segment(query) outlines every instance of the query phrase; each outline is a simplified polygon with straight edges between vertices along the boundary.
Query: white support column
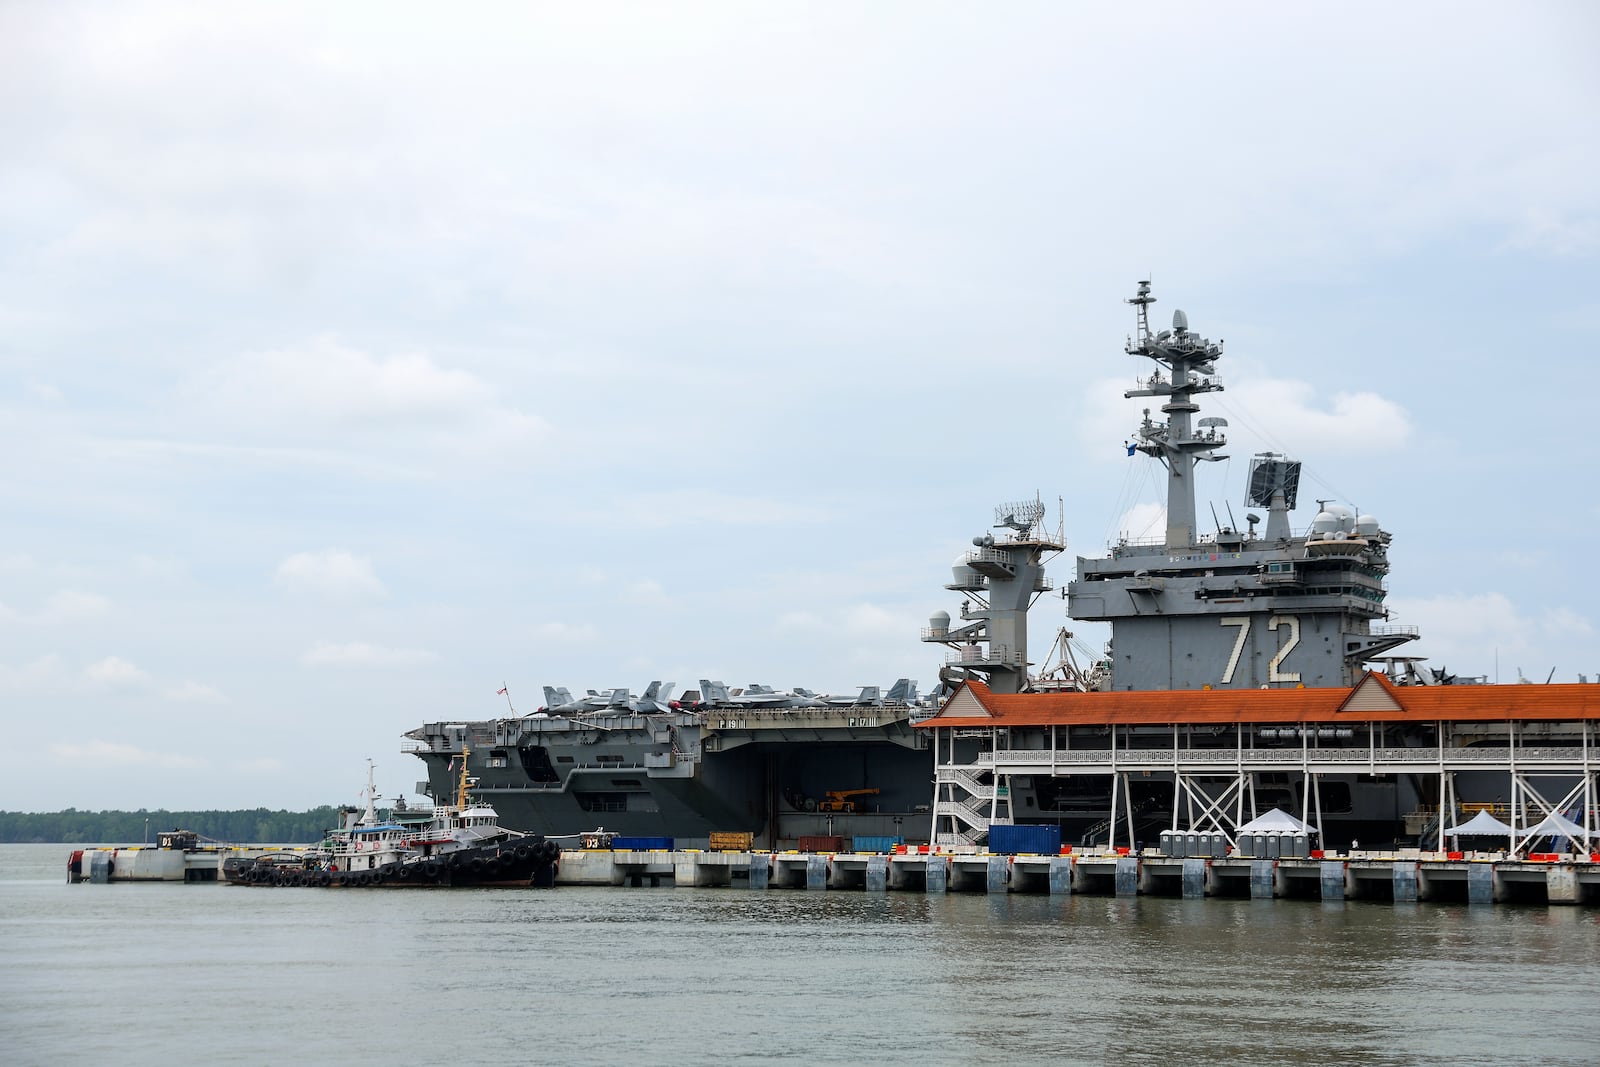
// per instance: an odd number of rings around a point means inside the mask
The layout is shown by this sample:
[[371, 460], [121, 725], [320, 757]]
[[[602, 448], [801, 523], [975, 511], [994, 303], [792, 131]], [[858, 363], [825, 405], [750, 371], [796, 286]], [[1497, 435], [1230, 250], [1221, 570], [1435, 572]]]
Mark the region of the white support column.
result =
[[1513, 857], [1519, 853], [1520, 845], [1518, 838], [1522, 820], [1519, 808], [1519, 779], [1516, 769], [1516, 751], [1515, 720], [1508, 720], [1508, 766], [1511, 783], [1511, 804], [1510, 819], [1512, 830], [1509, 841]]
[[[1121, 775], [1113, 770], [1112, 777], [1111, 803], [1110, 807], [1108, 849], [1114, 851], [1116, 835], [1118, 794]], [[1115, 727], [1113, 727], [1113, 743], [1114, 741], [1114, 733]]]
[[1123, 789], [1128, 827], [1128, 837], [1130, 850], [1137, 845], [1137, 838], [1134, 817], [1134, 809], [1131, 797], [1131, 782], [1125, 780]]

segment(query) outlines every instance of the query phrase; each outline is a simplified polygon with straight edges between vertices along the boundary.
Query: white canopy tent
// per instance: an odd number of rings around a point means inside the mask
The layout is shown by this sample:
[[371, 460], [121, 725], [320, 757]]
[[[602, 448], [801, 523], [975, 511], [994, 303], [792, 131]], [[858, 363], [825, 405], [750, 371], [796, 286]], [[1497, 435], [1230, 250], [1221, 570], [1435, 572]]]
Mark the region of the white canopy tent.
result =
[[1590, 835], [1585, 828], [1558, 812], [1553, 811], [1540, 822], [1524, 831], [1524, 835], [1529, 838], [1536, 838], [1544, 836], [1565, 837], [1570, 839], [1587, 841]]
[[1238, 834], [1257, 833], [1317, 833], [1315, 829], [1286, 811], [1274, 808], [1238, 828]]
[[1465, 823], [1445, 829], [1445, 834], [1451, 836], [1464, 835], [1501, 836], [1509, 838], [1512, 832], [1512, 827], [1491, 815], [1488, 810], [1479, 810], [1473, 818]]

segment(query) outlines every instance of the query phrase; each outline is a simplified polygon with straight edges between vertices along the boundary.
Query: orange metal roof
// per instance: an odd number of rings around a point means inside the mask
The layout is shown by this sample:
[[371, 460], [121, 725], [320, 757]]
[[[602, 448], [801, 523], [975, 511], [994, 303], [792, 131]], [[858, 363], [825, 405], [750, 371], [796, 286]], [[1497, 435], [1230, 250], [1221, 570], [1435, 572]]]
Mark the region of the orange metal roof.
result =
[[[931, 729], [963, 727], [1132, 724], [1193, 724], [1436, 721], [1561, 721], [1600, 720], [1600, 684], [1417, 686], [1395, 687], [1381, 674], [1369, 672], [1355, 688], [1239, 689], [995, 694], [979, 681], [967, 681], [963, 686], [991, 716], [935, 716], [916, 725]], [[1370, 708], [1374, 701], [1394, 708]]]

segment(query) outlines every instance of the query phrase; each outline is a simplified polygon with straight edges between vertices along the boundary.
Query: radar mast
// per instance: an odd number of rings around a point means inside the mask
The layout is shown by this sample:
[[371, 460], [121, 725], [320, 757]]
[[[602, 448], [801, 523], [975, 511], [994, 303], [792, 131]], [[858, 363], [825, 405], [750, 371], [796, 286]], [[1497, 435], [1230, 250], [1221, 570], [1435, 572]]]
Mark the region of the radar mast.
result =
[[[1149, 358], [1158, 365], [1149, 377], [1138, 382], [1138, 388], [1125, 392], [1125, 397], [1166, 397], [1161, 409], [1166, 421], [1154, 421], [1147, 407], [1133, 447], [1160, 460], [1168, 471], [1166, 548], [1176, 553], [1196, 544], [1194, 466], [1199, 461], [1217, 461], [1227, 457], [1213, 450], [1226, 445], [1226, 436], [1217, 428], [1226, 425], [1225, 420], [1207, 420], [1196, 434], [1190, 419], [1200, 408], [1192, 399], [1195, 394], [1223, 390], [1216, 378], [1215, 360], [1222, 355], [1222, 343], [1212, 343], [1189, 330], [1186, 315], [1180, 310], [1174, 312], [1172, 328], [1153, 335], [1148, 324], [1148, 305], [1155, 302], [1148, 279], [1139, 282], [1136, 296], [1125, 301], [1137, 307], [1137, 333], [1124, 347], [1128, 354]], [[1169, 371], [1163, 377], [1161, 366]]]

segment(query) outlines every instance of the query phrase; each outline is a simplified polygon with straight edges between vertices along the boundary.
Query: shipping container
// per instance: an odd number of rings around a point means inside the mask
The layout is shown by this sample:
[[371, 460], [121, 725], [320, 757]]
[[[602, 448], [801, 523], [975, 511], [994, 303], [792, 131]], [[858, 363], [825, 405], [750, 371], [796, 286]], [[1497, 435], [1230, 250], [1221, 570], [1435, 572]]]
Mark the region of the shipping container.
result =
[[750, 849], [754, 835], [750, 832], [720, 832], [714, 831], [709, 834], [709, 849], [716, 851], [746, 851]]
[[989, 827], [988, 848], [991, 853], [1019, 854], [1058, 854], [1061, 843], [1061, 828], [1059, 824], [1021, 824], [1015, 825], [993, 824]]
[[845, 850], [845, 839], [841, 836], [822, 836], [802, 836], [798, 838], [798, 849], [802, 852], [818, 853], [825, 852], [841, 852]]
[[904, 836], [883, 836], [855, 836], [852, 841], [852, 851], [859, 853], [891, 853], [899, 846], [904, 844]]
[[672, 851], [674, 846], [674, 838], [669, 836], [618, 836], [612, 839], [610, 847], [614, 850], [641, 851]]

